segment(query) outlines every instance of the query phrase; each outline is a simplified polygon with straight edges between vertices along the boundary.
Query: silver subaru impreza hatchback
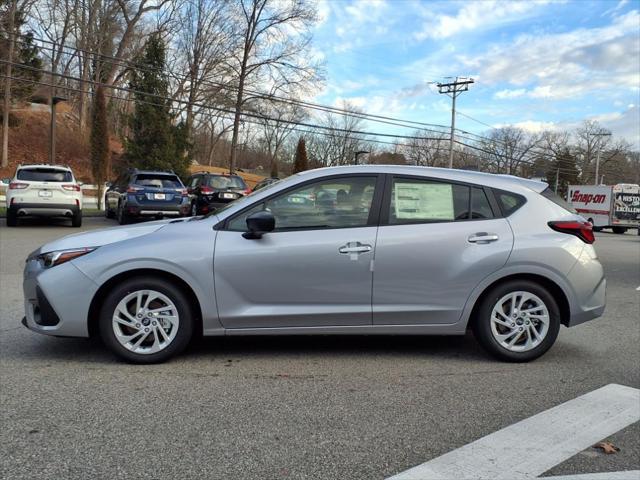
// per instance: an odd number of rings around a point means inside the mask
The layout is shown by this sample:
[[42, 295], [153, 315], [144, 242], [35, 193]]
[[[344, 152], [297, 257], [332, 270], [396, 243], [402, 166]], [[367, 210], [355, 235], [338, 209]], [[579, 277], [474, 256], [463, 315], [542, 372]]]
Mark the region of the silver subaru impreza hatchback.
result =
[[25, 327], [47, 335], [80, 337], [97, 336], [115, 353], [127, 361], [142, 363], [161, 362], [185, 349], [193, 335], [405, 334], [412, 335], [462, 335], [470, 329], [488, 353], [506, 361], [529, 361], [545, 353], [555, 342], [561, 325], [571, 327], [600, 316], [605, 308], [605, 278], [593, 246], [594, 238], [590, 224], [576, 214], [543, 183], [507, 176], [425, 167], [355, 166], [311, 170], [280, 181], [206, 216], [118, 227], [68, 236], [45, 245], [28, 256], [24, 273]]

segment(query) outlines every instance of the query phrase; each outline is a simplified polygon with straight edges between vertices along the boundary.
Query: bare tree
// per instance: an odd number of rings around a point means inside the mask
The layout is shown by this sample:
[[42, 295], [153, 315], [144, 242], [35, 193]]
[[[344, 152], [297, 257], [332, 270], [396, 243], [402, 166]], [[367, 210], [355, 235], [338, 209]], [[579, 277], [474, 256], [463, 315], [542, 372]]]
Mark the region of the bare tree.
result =
[[238, 7], [234, 13], [236, 36], [238, 41], [237, 49], [230, 65], [237, 80], [234, 119], [229, 166], [232, 172], [235, 165], [241, 115], [246, 103], [252, 99], [253, 95], [247, 95], [247, 87], [252, 86], [267, 85], [267, 92], [273, 94], [281, 92], [291, 93], [293, 89], [305, 87], [313, 80], [318, 78], [318, 66], [308, 60], [308, 47], [311, 39], [310, 30], [316, 18], [315, 9], [307, 0], [237, 0]]
[[598, 122], [591, 120], [587, 120], [575, 131], [576, 145], [576, 150], [578, 154], [578, 166], [580, 173], [580, 181], [583, 183], [589, 183], [594, 181], [596, 159], [600, 156], [600, 166], [604, 167], [614, 159], [619, 156], [624, 155], [629, 151], [630, 147], [628, 143], [621, 139], [616, 139], [609, 134], [610, 132], [603, 128]]
[[528, 134], [521, 129], [510, 126], [492, 130], [487, 137], [482, 139], [480, 143], [482, 150], [481, 156], [483, 160], [488, 166], [490, 171], [497, 173], [503, 173], [516, 175], [524, 164], [528, 164], [533, 149], [538, 143], [538, 138], [534, 135]]
[[402, 147], [402, 152], [410, 163], [420, 166], [446, 166], [448, 161], [448, 146], [449, 138], [446, 133], [437, 133], [429, 131], [417, 130], [413, 135], [411, 139], [407, 141], [407, 146]]
[[261, 121], [263, 133], [263, 143], [269, 156], [271, 164], [271, 171], [278, 164], [280, 155], [282, 148], [290, 134], [294, 131], [295, 126], [295, 122], [300, 122], [305, 118], [306, 114], [302, 108], [296, 105], [276, 102], [267, 102], [261, 110], [265, 116]]

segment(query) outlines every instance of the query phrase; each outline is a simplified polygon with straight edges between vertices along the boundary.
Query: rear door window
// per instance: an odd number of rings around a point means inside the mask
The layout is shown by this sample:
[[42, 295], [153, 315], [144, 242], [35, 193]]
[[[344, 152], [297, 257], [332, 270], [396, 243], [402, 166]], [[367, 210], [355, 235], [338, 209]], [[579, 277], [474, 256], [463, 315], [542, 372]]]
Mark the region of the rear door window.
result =
[[389, 224], [396, 224], [442, 222], [469, 219], [470, 188], [463, 185], [408, 178], [394, 178], [391, 193], [389, 217]]
[[73, 177], [71, 171], [49, 168], [23, 168], [18, 170], [17, 175], [17, 180], [30, 181], [53, 182], [73, 182]]
[[490, 205], [489, 201], [483, 189], [478, 187], [471, 188], [471, 219], [489, 219], [494, 218], [493, 212]]

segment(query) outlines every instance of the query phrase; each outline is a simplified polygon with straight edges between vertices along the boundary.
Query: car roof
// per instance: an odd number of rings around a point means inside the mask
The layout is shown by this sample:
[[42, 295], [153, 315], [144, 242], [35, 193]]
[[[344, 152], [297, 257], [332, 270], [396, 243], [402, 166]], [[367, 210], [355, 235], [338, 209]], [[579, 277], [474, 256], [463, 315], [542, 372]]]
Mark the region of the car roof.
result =
[[548, 187], [547, 183], [510, 175], [496, 174], [466, 170], [432, 167], [401, 165], [359, 165], [357, 166], [344, 166], [328, 167], [301, 172], [295, 175], [314, 177], [321, 177], [332, 174], [359, 173], [384, 173], [400, 175], [408, 175], [425, 176], [437, 179], [456, 181], [482, 185], [502, 189], [519, 189], [524, 188], [539, 193]]
[[28, 169], [42, 168], [62, 170], [63, 171], [71, 171], [71, 167], [64, 165], [42, 164], [29, 164], [27, 165], [18, 165], [17, 170]]
[[178, 176], [173, 172], [160, 171], [148, 170], [133, 170], [129, 172], [129, 173], [133, 175], [137, 175], [141, 174], [148, 175], [161, 175]]

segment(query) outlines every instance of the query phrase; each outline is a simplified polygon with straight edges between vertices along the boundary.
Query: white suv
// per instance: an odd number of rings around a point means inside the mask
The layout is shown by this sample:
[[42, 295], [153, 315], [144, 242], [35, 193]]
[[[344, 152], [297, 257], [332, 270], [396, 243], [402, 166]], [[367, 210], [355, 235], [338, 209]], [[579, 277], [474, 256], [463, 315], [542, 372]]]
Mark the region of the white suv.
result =
[[9, 227], [17, 226], [18, 218], [28, 216], [66, 217], [71, 218], [73, 227], [80, 227], [82, 223], [82, 194], [80, 185], [75, 179], [72, 171], [69, 167], [63, 166], [42, 164], [38, 165], [19, 165], [13, 178], [9, 180], [6, 195], [6, 220]]

